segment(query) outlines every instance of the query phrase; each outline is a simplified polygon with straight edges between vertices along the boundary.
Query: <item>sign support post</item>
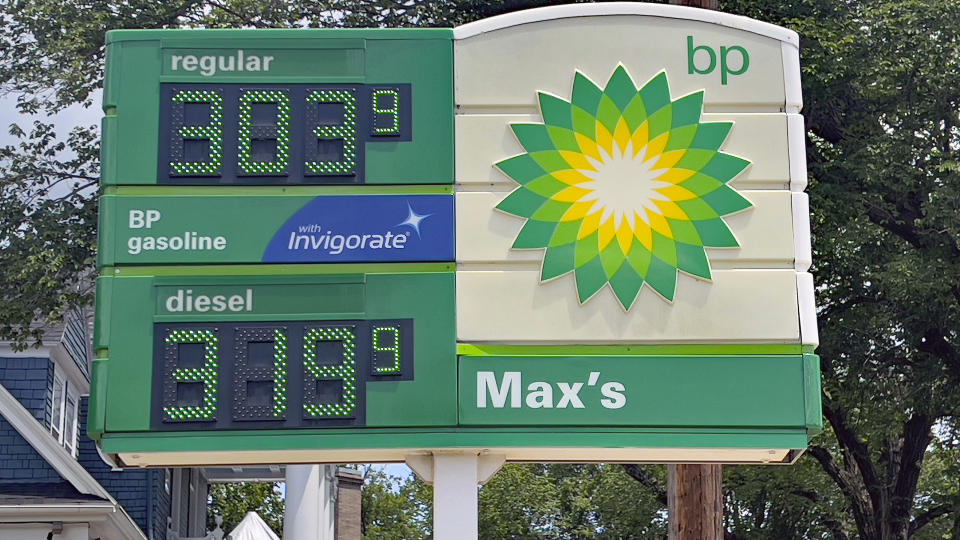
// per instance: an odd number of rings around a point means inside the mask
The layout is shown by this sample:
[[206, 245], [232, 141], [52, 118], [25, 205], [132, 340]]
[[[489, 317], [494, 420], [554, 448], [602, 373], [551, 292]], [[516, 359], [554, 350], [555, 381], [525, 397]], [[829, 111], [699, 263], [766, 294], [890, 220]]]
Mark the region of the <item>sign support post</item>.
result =
[[[722, 465], [692, 464], [668, 464], [668, 540], [719, 540], [723, 538], [722, 523], [723, 502], [722, 497]], [[688, 6], [712, 10], [718, 10], [718, 0], [670, 0], [670, 4]]]
[[484, 484], [498, 472], [505, 462], [506, 456], [495, 454], [481, 454], [476, 451], [452, 452], [434, 452], [428, 455], [408, 455], [405, 459], [406, 463], [417, 475], [420, 479], [434, 488], [434, 537], [438, 540], [474, 540], [478, 538], [478, 486]]
[[[723, 539], [723, 465], [716, 465], [691, 464], [689, 465], [667, 465], [667, 512], [669, 528], [668, 539], [673, 540], [692, 539], [715, 540]], [[718, 6], [717, 0], [670, 0], [670, 4], [716, 10]]]
[[334, 536], [333, 503], [330, 496], [331, 480], [328, 470], [337, 466], [333, 465], [287, 465], [285, 477], [286, 485], [284, 508], [284, 537], [306, 540], [332, 540]]
[[677, 464], [668, 466], [668, 485], [667, 489], [668, 509], [668, 539], [673, 540], [697, 539], [702, 540], [720, 540], [723, 536], [722, 464]]
[[472, 540], [478, 538], [478, 455], [471, 453], [442, 453], [433, 455], [434, 486], [434, 537], [438, 540], [453, 540], [457, 539]]

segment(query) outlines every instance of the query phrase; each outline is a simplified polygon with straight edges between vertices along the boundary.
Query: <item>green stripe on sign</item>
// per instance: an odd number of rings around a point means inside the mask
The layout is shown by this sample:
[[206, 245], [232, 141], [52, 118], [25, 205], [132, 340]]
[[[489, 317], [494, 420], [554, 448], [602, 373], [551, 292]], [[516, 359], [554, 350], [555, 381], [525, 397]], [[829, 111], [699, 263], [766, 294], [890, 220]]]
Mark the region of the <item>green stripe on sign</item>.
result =
[[384, 263], [382, 264], [288, 264], [266, 265], [215, 265], [169, 266], [107, 267], [101, 270], [101, 276], [206, 276], [210, 275], [223, 276], [295, 275], [350, 274], [396, 274], [419, 273], [447, 273], [455, 271], [455, 265], [451, 263]]
[[120, 186], [106, 186], [103, 191], [103, 195], [148, 196], [225, 196], [252, 195], [264, 197], [275, 196], [295, 196], [352, 195], [367, 195], [390, 194], [407, 195], [430, 194], [453, 194], [453, 187], [446, 185], [425, 185], [407, 186], [399, 185], [329, 186], [310, 186], [301, 185], [297, 186]]
[[457, 349], [458, 355], [491, 356], [503, 355], [507, 356], [546, 355], [569, 356], [665, 355], [794, 355], [804, 353], [807, 346], [796, 344], [685, 344], [663, 345], [494, 345], [459, 343]]

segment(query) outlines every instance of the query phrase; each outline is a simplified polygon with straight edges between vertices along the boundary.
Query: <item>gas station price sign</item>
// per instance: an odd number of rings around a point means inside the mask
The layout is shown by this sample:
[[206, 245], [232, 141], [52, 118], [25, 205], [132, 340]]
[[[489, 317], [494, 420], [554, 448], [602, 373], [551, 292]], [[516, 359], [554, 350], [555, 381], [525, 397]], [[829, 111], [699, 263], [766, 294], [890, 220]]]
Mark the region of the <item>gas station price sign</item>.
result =
[[102, 162], [103, 186], [159, 185], [176, 186], [206, 185], [261, 186], [304, 185], [420, 185], [453, 184], [453, 50], [451, 29], [348, 29], [315, 31], [289, 30], [215, 30], [195, 31], [119, 30], [107, 35], [107, 73], [105, 78]]
[[92, 433], [132, 433], [271, 432], [281, 435], [292, 430], [360, 429], [450, 425], [456, 422], [456, 387], [445, 383], [456, 377], [453, 307], [454, 277], [451, 264], [366, 266], [367, 273], [336, 273], [354, 265], [338, 265], [332, 269], [318, 264], [296, 271], [277, 265], [234, 265], [224, 274], [225, 266], [170, 268], [157, 277], [157, 270], [130, 268], [98, 279], [95, 348], [110, 355], [94, 361], [94, 384], [105, 401], [93, 407]]
[[161, 88], [158, 184], [282, 184], [363, 183], [366, 146], [371, 144], [413, 140], [411, 84], [385, 85], [336, 85], [162, 84]]
[[107, 35], [96, 317], [88, 433], [125, 466], [403, 461], [412, 455], [448, 450], [488, 453], [512, 461], [792, 463], [822, 426], [814, 292], [811, 264], [798, 39], [794, 32], [748, 19], [678, 6], [615, 2], [551, 7], [494, 17], [452, 29], [120, 30]]

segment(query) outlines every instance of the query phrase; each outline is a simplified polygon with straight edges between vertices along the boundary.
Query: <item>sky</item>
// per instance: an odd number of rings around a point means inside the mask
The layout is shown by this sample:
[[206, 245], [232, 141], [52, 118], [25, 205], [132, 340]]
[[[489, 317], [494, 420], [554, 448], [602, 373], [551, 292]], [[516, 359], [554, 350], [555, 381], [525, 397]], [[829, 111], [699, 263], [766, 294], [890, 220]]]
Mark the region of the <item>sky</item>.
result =
[[[72, 106], [52, 117], [58, 133], [65, 137], [74, 126], [81, 125], [99, 124], [103, 114], [99, 107], [101, 92], [97, 91], [93, 99], [94, 105], [88, 108], [77, 105]], [[16, 96], [5, 96], [0, 99], [0, 146], [16, 143], [16, 138], [9, 134], [9, 125], [17, 122], [23, 130], [27, 130], [34, 120], [50, 122], [52, 118], [42, 115], [29, 116], [21, 115], [16, 109]]]

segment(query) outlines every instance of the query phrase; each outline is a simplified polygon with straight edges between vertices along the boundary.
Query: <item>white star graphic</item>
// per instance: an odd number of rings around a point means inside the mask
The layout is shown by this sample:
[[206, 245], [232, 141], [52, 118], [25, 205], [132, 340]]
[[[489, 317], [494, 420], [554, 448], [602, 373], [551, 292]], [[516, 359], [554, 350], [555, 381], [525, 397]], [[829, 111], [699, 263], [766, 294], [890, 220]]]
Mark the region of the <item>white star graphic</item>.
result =
[[408, 203], [408, 215], [405, 220], [397, 225], [398, 226], [406, 225], [412, 227], [419, 238], [420, 236], [420, 223], [428, 217], [432, 216], [432, 214], [417, 214]]

